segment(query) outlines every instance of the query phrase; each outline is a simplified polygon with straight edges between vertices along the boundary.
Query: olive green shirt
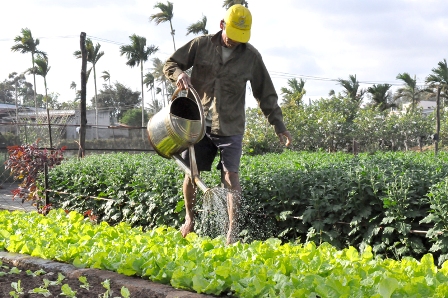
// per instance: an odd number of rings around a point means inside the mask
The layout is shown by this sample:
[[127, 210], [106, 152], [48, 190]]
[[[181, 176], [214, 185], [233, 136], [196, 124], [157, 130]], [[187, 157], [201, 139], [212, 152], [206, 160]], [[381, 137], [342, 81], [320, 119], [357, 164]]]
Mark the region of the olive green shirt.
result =
[[184, 71], [192, 67], [191, 81], [201, 100], [206, 116], [212, 105], [214, 112], [212, 118], [211, 133], [224, 136], [240, 135], [244, 134], [245, 124], [245, 102], [246, 82], [250, 80], [253, 95], [262, 111], [267, 118], [270, 124], [274, 125], [276, 133], [280, 133], [286, 131], [281, 110], [277, 102], [278, 97], [270, 77], [259, 52], [250, 43], [238, 45], [225, 63], [222, 62], [221, 31], [214, 35], [207, 35], [195, 38], [179, 49], [167, 60], [163, 70], [165, 74], [172, 82], [176, 82], [179, 75]]

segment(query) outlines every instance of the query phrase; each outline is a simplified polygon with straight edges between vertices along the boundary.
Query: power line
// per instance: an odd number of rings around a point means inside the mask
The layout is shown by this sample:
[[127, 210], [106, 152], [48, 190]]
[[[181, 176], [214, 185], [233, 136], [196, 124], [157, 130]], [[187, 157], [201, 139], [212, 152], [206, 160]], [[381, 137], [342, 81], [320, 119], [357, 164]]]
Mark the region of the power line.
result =
[[[274, 71], [270, 71], [272, 78], [302, 78], [306, 80], [323, 81], [335, 82], [339, 82], [339, 79], [307, 75], [295, 74], [283, 72]], [[393, 86], [399, 86], [405, 84], [397, 80], [393, 81], [358, 81], [359, 84], [365, 84], [369, 85], [376, 84], [389, 84]], [[121, 46], [125, 45], [125, 43], [120, 42], [95, 36], [87, 35], [88, 38], [98, 41], [112, 44], [116, 45]], [[40, 37], [36, 38], [43, 39], [48, 39], [69, 38], [75, 38], [79, 36], [75, 35], [68, 35], [66, 36]], [[14, 39], [0, 39], [0, 41], [14, 41]], [[424, 82], [419, 82], [418, 86], [424, 86]], [[160, 54], [171, 55], [163, 52], [159, 52]]]

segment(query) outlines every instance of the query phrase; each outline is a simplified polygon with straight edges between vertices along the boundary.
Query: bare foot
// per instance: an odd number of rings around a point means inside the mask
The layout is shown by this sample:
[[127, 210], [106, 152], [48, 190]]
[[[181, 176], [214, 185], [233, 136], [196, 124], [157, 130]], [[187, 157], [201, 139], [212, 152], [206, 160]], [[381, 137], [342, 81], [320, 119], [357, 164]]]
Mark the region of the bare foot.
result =
[[184, 237], [191, 232], [193, 232], [194, 226], [194, 221], [193, 221], [188, 218], [186, 218], [185, 223], [182, 225], [180, 230], [183, 237]]

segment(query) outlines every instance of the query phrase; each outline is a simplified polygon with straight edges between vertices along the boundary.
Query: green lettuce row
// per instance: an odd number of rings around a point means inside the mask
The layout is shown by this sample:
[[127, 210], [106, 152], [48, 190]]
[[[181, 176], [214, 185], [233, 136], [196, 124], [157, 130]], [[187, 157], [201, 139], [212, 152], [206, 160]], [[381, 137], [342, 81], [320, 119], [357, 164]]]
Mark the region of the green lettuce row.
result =
[[93, 224], [79, 213], [73, 212], [67, 213], [61, 209], [53, 210], [46, 216], [35, 213], [0, 211], [0, 249], [69, 263], [81, 268], [88, 267], [110, 270], [130, 276], [135, 275], [158, 282], [172, 285], [177, 288], [215, 295], [230, 293], [239, 297], [419, 297], [445, 297], [448, 292], [448, 261], [439, 268], [435, 265], [431, 254], [424, 255], [421, 261], [408, 257], [399, 261], [374, 257], [370, 246], [360, 253], [353, 246], [340, 251], [327, 243], [317, 246], [312, 242], [301, 244], [281, 244], [280, 240], [271, 238], [265, 241], [255, 241], [249, 244], [236, 243], [227, 247], [223, 238], [202, 238], [191, 232], [185, 239], [176, 229], [164, 226], [144, 232], [123, 222], [113, 227], [104, 222]]

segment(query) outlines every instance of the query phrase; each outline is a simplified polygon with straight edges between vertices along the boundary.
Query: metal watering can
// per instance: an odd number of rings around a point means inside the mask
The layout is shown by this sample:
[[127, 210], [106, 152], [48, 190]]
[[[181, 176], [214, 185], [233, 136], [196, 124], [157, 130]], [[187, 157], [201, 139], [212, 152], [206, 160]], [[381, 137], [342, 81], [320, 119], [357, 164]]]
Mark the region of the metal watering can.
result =
[[[161, 156], [165, 158], [173, 158], [181, 169], [185, 172], [200, 189], [205, 193], [210, 189], [205, 184], [199, 177], [195, 158], [194, 145], [204, 137], [205, 133], [205, 118], [201, 102], [198, 94], [194, 88], [190, 87], [190, 92], [194, 95], [194, 100], [187, 97], [177, 97], [181, 89], [176, 89], [168, 106], [164, 108], [154, 115], [149, 121], [147, 125], [148, 137], [149, 141], [156, 152]], [[186, 161], [179, 154], [186, 149], [189, 149], [190, 165], [187, 165]]]

